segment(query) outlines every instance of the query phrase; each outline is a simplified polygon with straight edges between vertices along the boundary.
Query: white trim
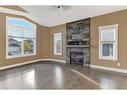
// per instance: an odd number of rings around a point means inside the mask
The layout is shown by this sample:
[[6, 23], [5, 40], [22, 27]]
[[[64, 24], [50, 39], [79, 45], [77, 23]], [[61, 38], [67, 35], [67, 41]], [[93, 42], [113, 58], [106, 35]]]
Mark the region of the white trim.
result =
[[[54, 61], [59, 62], [66, 63], [66, 61], [54, 59], [39, 59], [30, 61], [27, 62], [19, 63], [11, 65], [5, 66], [1, 66], [0, 69], [1, 70], [7, 69], [20, 66], [28, 64], [31, 64], [35, 62], [44, 61]], [[114, 68], [101, 66], [93, 65], [91, 63], [90, 67], [99, 69], [104, 70], [112, 71], [116, 72], [125, 73], [127, 74], [127, 70]]]
[[36, 62], [41, 61], [43, 60], [41, 59], [37, 59], [39, 60], [35, 60], [26, 62], [16, 64], [5, 66], [0, 67], [0, 70], [8, 69], [11, 68], [24, 65]]
[[41, 59], [41, 61], [53, 61], [65, 63], [67, 62], [63, 60], [53, 59]]
[[[114, 24], [114, 25], [100, 26], [99, 29], [99, 54], [98, 58], [101, 59], [106, 60], [117, 61], [118, 59], [118, 28], [119, 24]], [[105, 29], [106, 28], [115, 28], [116, 30], [114, 34], [115, 35], [114, 44], [113, 42], [105, 41], [105, 42], [109, 43], [113, 43], [113, 54], [114, 56], [113, 57], [107, 56], [102, 56], [102, 43], [101, 36], [102, 32], [101, 34], [101, 29]]]
[[29, 19], [31, 19], [31, 20], [36, 22], [37, 23], [41, 25], [43, 25], [37, 18], [26, 12], [18, 11], [11, 9], [0, 7], [0, 13], [4, 13], [18, 15], [23, 16]]
[[54, 59], [49, 59], [47, 60], [59, 62], [66, 63], [66, 61]]
[[[6, 56], [6, 59], [11, 59], [24, 57], [36, 56], [36, 54], [34, 53], [30, 54], [26, 54], [20, 55], [9, 56]], [[22, 54], [22, 53], [21, 52], [21, 54]]]
[[[55, 55], [58, 56], [56, 55], [61, 56], [62, 54], [62, 32], [55, 32], [53, 36], [55, 37], [53, 37], [54, 45], [54, 55]], [[55, 39], [56, 37], [56, 35], [57, 37], [59, 33], [61, 43], [60, 46], [60, 53], [58, 53], [56, 49], [57, 49], [56, 46], [56, 41], [59, 39]]]
[[52, 59], [39, 59], [42, 61], [50, 61]]
[[123, 69], [114, 68], [110, 67], [104, 67], [104, 66], [92, 65], [91, 63], [90, 67], [98, 69], [111, 71], [122, 73], [126, 73], [127, 75], [127, 70]]
[[35, 62], [44, 61], [55, 61], [59, 62], [66, 63], [66, 61], [53, 59], [36, 59], [38, 60], [26, 61], [28, 62], [19, 63], [11, 65], [5, 66], [1, 66], [0, 69], [1, 70], [7, 69], [15, 67], [22, 66], [27, 64], [31, 64]]
[[[17, 17], [12, 17], [6, 16], [6, 59], [17, 58], [21, 57], [32, 56], [36, 55], [36, 50], [37, 52], [36, 48], [37, 50], [36, 46], [37, 48], [37, 42], [36, 44], [37, 40], [37, 33], [36, 24], [33, 23], [23, 18]], [[9, 56], [8, 53], [8, 20], [11, 19], [21, 20], [29, 23], [33, 26], [35, 34], [36, 35], [34, 39], [35, 40], [34, 45], [34, 52], [30, 54], [24, 54], [23, 42], [25, 42], [23, 40], [25, 39], [22, 39], [22, 43], [21, 47], [22, 45], [21, 49], [22, 47], [21, 55], [17, 55]]]
[[[31, 24], [33, 28], [32, 29], [26, 28], [28, 30], [33, 30], [31, 31], [36, 30], [36, 24], [32, 22], [27, 20], [27, 19], [20, 17], [16, 17], [6, 16], [6, 20], [10, 19], [19, 20], [26, 22]], [[25, 28], [22, 26], [18, 26], [20, 25], [16, 26], [22, 28], [22, 27]]]
[[31, 15], [29, 13], [20, 11], [15, 10], [6, 8], [0, 7], [0, 13], [5, 13], [12, 14], [19, 15], [23, 16], [28, 17], [28, 15], [30, 16], [29, 17], [33, 16]]

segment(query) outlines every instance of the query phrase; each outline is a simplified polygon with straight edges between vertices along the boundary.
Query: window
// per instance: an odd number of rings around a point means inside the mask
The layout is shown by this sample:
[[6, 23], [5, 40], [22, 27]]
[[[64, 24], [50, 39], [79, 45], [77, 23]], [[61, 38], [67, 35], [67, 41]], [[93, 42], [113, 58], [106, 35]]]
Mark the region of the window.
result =
[[27, 21], [23, 19], [22, 19], [7, 17], [7, 26], [6, 24], [7, 30], [7, 40], [6, 44], [7, 42], [6, 48], [7, 46], [6, 53], [7, 58], [19, 57], [23, 56], [34, 55], [36, 54], [36, 25]]
[[118, 24], [114, 24], [116, 25], [112, 25], [99, 27], [99, 59], [112, 60], [117, 60], [118, 52], [118, 44], [117, 46], [118, 42]]
[[62, 53], [62, 33], [54, 33], [54, 55], [61, 55]]

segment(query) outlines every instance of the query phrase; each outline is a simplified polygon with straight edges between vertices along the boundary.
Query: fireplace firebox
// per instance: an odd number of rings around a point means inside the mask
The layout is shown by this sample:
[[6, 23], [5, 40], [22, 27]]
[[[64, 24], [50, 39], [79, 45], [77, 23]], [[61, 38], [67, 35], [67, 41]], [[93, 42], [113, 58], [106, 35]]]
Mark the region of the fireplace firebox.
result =
[[81, 64], [81, 66], [84, 62], [84, 56], [83, 52], [79, 52], [73, 51], [74, 52], [70, 52], [70, 64], [74, 63], [79, 64]]

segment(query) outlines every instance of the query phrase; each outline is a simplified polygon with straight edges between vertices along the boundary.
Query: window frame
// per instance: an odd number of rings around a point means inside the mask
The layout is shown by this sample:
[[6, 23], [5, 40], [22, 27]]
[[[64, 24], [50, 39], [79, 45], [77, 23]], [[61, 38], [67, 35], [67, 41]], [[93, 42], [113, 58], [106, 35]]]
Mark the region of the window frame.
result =
[[[37, 51], [36, 53], [37, 49], [36, 51], [37, 47], [36, 49], [37, 46], [37, 42], [36, 44], [37, 38], [37, 33], [36, 24], [29, 21], [23, 18], [14, 17], [10, 17], [6, 16], [6, 59], [16, 58], [23, 57], [32, 56], [36, 55]], [[35, 38], [34, 47], [34, 52], [29, 54], [25, 54], [24, 52], [24, 48], [23, 43], [25, 38], [22, 39], [21, 47], [22, 51], [21, 49], [21, 55], [14, 55], [12, 56], [8, 55], [8, 48], [9, 50], [8, 43], [9, 45], [8, 38], [9, 38], [8, 31], [9, 25], [8, 24], [8, 20], [10, 19], [14, 19], [24, 21], [29, 23], [32, 24], [35, 30], [35, 36], [34, 40]], [[27, 38], [27, 37], [26, 36], [26, 38]], [[31, 37], [31, 39], [32, 39], [32, 38]]]
[[[56, 32], [52, 34], [54, 35], [53, 36], [54, 40], [53, 38], [54, 42], [53, 45], [54, 43], [53, 47], [54, 46], [54, 55], [56, 55], [61, 56], [62, 54], [62, 32]], [[55, 35], [56, 33], [60, 33], [61, 35], [61, 42], [60, 49], [60, 53], [55, 52], [58, 50], [55, 49], [56, 46], [55, 45], [56, 45], [55, 40]], [[56, 50], [56, 51], [55, 51], [55, 50]]]
[[[114, 25], [100, 26], [99, 29], [99, 59], [107, 60], [116, 61], [118, 60], [118, 30], [119, 24], [114, 24]], [[102, 31], [103, 33], [102, 29], [109, 29], [110, 28], [114, 28], [115, 29], [114, 34], [114, 39], [116, 40], [112, 41], [102, 41]], [[102, 55], [103, 51], [102, 52], [103, 48], [103, 44], [113, 44], [113, 56], [104, 56]]]

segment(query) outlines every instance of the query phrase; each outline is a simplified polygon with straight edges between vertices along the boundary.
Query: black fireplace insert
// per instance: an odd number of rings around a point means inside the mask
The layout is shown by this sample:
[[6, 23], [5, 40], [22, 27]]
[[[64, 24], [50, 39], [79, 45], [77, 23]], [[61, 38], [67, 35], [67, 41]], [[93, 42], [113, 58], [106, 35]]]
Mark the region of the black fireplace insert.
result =
[[84, 53], [83, 52], [75, 51], [71, 51], [70, 54], [70, 64], [75, 63], [75, 64], [79, 64], [83, 65], [84, 61]]

